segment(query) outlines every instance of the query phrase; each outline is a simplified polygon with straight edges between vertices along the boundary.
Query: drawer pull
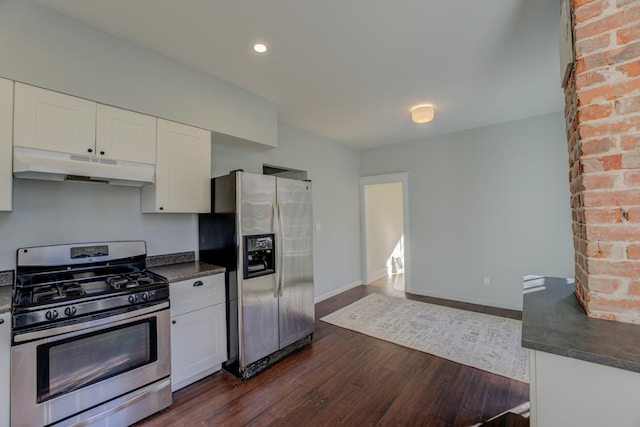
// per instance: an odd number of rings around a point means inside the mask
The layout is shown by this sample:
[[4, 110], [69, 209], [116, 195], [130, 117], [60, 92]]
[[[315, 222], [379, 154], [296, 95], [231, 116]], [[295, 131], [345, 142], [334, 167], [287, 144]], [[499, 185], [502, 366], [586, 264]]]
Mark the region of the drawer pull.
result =
[[4, 323], [4, 319], [0, 319], [0, 325]]
[[193, 283], [194, 288], [195, 287], [199, 287], [204, 285], [203, 281], [197, 281]]

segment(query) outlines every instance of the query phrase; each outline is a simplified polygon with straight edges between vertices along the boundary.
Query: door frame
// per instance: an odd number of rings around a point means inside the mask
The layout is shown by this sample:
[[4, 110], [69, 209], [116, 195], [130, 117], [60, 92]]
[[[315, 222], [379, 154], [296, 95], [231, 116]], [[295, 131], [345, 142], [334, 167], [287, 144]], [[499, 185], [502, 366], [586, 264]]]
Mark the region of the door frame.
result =
[[371, 185], [393, 183], [398, 183], [402, 184], [403, 210], [404, 259], [404, 273], [405, 291], [411, 291], [410, 273], [411, 269], [409, 232], [409, 215], [408, 190], [409, 172], [399, 172], [390, 174], [374, 175], [360, 177], [360, 191], [361, 245], [362, 249], [361, 254], [361, 276], [365, 285], [369, 284], [367, 257], [367, 218], [365, 194], [365, 187]]

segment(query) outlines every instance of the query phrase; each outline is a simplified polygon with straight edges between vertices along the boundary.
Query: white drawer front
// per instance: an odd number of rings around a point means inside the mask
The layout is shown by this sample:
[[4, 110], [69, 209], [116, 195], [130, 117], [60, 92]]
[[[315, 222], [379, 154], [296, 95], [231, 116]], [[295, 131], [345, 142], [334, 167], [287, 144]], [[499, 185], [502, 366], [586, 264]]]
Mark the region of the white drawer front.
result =
[[214, 274], [216, 275], [202, 277], [173, 283], [170, 284], [171, 316], [175, 316], [224, 302], [225, 298], [224, 274]]

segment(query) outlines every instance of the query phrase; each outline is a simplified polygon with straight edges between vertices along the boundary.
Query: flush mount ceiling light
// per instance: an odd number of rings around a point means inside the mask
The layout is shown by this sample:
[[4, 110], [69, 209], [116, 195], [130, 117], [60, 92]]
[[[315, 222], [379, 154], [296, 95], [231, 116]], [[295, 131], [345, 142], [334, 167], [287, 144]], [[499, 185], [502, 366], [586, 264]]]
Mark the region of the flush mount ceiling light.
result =
[[260, 54], [266, 53], [268, 49], [266, 45], [267, 44], [261, 43], [263, 42], [258, 42], [253, 45], [253, 50], [257, 53], [262, 53]]
[[413, 122], [421, 124], [429, 122], [433, 120], [435, 112], [435, 106], [428, 104], [423, 104], [415, 106], [411, 109], [411, 117]]

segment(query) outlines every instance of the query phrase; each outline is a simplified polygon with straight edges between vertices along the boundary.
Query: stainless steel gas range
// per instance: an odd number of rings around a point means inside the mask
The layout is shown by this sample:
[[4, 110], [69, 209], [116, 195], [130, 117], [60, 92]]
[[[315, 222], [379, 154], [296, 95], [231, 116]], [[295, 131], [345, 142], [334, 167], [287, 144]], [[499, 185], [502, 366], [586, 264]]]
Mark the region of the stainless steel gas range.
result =
[[121, 241], [33, 247], [19, 249], [12, 305], [11, 388], [11, 422], [13, 426], [124, 426], [132, 424], [166, 407], [171, 404], [170, 365], [169, 288], [166, 280], [146, 270], [146, 244], [142, 241]]

